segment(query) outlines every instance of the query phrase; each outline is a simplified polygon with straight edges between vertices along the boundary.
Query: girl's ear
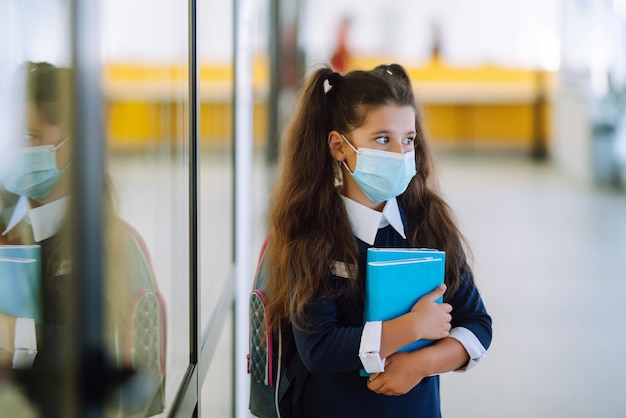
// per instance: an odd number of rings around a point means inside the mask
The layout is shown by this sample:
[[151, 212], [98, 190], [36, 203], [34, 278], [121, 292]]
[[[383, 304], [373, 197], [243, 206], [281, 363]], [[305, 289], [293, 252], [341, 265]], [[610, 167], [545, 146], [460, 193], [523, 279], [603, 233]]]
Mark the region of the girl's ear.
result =
[[344, 141], [341, 135], [338, 131], [334, 130], [329, 132], [328, 137], [328, 143], [329, 151], [332, 157], [339, 162], [345, 160], [346, 158], [343, 147], [344, 145]]

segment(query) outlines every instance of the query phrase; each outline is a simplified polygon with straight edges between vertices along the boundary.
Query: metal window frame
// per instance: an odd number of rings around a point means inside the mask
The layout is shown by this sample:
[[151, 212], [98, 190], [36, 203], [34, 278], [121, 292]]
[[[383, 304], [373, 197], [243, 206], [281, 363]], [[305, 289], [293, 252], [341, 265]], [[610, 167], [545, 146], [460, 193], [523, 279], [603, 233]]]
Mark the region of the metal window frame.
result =
[[[236, 271], [238, 232], [241, 216], [236, 216], [232, 231], [233, 237], [233, 267], [228, 277], [226, 277], [219, 292], [218, 303], [213, 306], [203, 330], [200, 320], [200, 309], [201, 287], [199, 257], [201, 250], [201, 243], [199, 239], [200, 223], [200, 163], [199, 116], [200, 105], [199, 98], [199, 66], [197, 58], [197, 27], [198, 23], [197, 0], [188, 0], [189, 14], [189, 87], [190, 165], [189, 169], [190, 181], [190, 313], [190, 364], [183, 383], [180, 387], [175, 400], [170, 409], [170, 416], [181, 417], [196, 417], [200, 415], [201, 401], [201, 389], [216, 349], [220, 333], [235, 305], [237, 276]], [[235, 179], [232, 192], [235, 208], [241, 205], [236, 191], [242, 187], [237, 180], [242, 178], [239, 170], [242, 151], [237, 151], [240, 147], [238, 139], [239, 125], [235, 121], [234, 132], [233, 175]], [[233, 27], [238, 28], [237, 15], [238, 11], [237, 0], [233, 0], [235, 14]], [[240, 120], [240, 113], [235, 104], [234, 121]], [[233, 93], [234, 103], [237, 103], [238, 95], [235, 87]], [[238, 60], [235, 55], [234, 65], [236, 69]], [[237, 49], [237, 39], [233, 48]], [[233, 398], [237, 394], [233, 390]]]
[[75, 304], [77, 317], [77, 324], [74, 336], [74, 344], [70, 344], [70, 350], [77, 350], [71, 357], [73, 364], [69, 366], [69, 388], [73, 386], [76, 394], [74, 398], [66, 392], [63, 400], [68, 400], [67, 408], [75, 410], [76, 416], [91, 417], [100, 417], [104, 415], [104, 400], [103, 396], [107, 374], [114, 371], [108, 362], [104, 337], [103, 303], [104, 207], [104, 133], [102, 117], [102, 65], [99, 53], [101, 42], [101, 2], [97, 0], [87, 2], [74, 0], [70, 4], [71, 39], [73, 78], [73, 134], [81, 141], [74, 141], [74, 155], [72, 167], [73, 194], [71, 210], [75, 224], [73, 231], [73, 274], [76, 278]]
[[189, 282], [189, 365], [183, 381], [178, 389], [176, 397], [169, 409], [171, 417], [198, 417], [199, 392], [201, 387], [198, 372], [198, 363], [200, 356], [199, 336], [200, 332], [199, 309], [200, 287], [198, 259], [199, 249], [199, 206], [200, 202], [198, 197], [199, 179], [199, 143], [198, 139], [199, 125], [198, 81], [197, 54], [197, 0], [188, 0], [188, 34], [189, 122], [189, 255]]

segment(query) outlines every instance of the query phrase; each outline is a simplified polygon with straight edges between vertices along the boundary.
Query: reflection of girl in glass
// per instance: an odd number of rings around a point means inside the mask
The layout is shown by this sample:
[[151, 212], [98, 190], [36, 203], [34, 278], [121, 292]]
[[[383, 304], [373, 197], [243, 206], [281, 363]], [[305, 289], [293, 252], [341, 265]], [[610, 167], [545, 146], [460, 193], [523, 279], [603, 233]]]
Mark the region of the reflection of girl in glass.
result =
[[[11, 317], [0, 314], [0, 327], [9, 338], [0, 339], [0, 345], [5, 350], [4, 363], [17, 368], [32, 368], [34, 373], [63, 373], [67, 352], [63, 344], [69, 343], [68, 333], [74, 320], [72, 316], [72, 248], [70, 236], [72, 226], [69, 202], [71, 191], [69, 169], [72, 160], [71, 111], [71, 70], [55, 67], [50, 64], [29, 62], [24, 67], [26, 87], [26, 125], [22, 144], [18, 144], [8, 164], [0, 173], [0, 208], [3, 212], [0, 218], [0, 244], [39, 244], [41, 248], [41, 302], [43, 309], [43, 321], [34, 325], [32, 319]], [[135, 230], [115, 215], [110, 184], [107, 180], [104, 196], [106, 207], [106, 247], [108, 264], [105, 268], [105, 301], [108, 351], [118, 366], [137, 368], [147, 378], [133, 381], [156, 382], [144, 399], [132, 399], [124, 389], [112, 404], [113, 411], [123, 416], [150, 416], [163, 409], [165, 322], [163, 307], [144, 243]]]

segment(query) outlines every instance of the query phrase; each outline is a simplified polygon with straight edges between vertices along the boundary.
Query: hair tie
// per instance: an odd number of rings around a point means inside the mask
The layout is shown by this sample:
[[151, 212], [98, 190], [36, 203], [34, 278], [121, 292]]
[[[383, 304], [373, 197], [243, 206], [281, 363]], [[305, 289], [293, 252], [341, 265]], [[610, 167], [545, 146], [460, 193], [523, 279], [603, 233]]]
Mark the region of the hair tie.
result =
[[340, 73], [334, 72], [328, 78], [324, 80], [324, 93], [328, 93], [332, 88], [337, 88], [342, 81], [343, 81], [343, 77]]
[[337, 87], [341, 82], [343, 78], [344, 77], [340, 74], [341, 73], [335, 72], [331, 74], [328, 79], [329, 85], [332, 87]]

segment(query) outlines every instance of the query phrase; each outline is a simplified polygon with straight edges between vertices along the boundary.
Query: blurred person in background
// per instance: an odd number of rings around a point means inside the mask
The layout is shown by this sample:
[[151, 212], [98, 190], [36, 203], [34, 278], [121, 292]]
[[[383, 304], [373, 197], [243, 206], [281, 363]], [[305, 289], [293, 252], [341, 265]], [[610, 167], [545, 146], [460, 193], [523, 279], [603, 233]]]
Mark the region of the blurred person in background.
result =
[[337, 44], [330, 61], [331, 66], [336, 72], [343, 73], [348, 70], [352, 56], [348, 46], [348, 38], [350, 29], [352, 25], [352, 19], [349, 17], [343, 17], [340, 23], [336, 38]]
[[[70, 333], [77, 320], [73, 317], [72, 292], [76, 287], [71, 281], [81, 279], [72, 275], [71, 206], [71, 187], [72, 141], [81, 139], [72, 137], [71, 124], [72, 71], [67, 68], [58, 68], [48, 63], [26, 62], [21, 69], [21, 78], [25, 83], [25, 124], [21, 142], [13, 145], [12, 154], [0, 171], [0, 245], [40, 245], [40, 289], [36, 302], [41, 308], [41, 318], [15, 318], [0, 310], [0, 341], [2, 365], [7, 368], [30, 369], [34, 378], [25, 382], [25, 389], [38, 404], [50, 405], [51, 399], [44, 400], [46, 388], [34, 383], [38, 376], [61, 376], [66, 369], [67, 353], [63, 344], [70, 341]], [[107, 177], [104, 193], [105, 211], [105, 245], [106, 253], [104, 306], [107, 350], [118, 368], [138, 370], [115, 395], [108, 405], [109, 416], [150, 416], [162, 412], [164, 407], [166, 321], [163, 301], [158, 290], [148, 253], [142, 239], [134, 229], [117, 216], [110, 182]], [[8, 273], [0, 269], [0, 275]]]
[[432, 38], [430, 52], [431, 63], [436, 64], [441, 63], [442, 57], [442, 39], [441, 26], [439, 22], [434, 19], [431, 23], [430, 30]]

